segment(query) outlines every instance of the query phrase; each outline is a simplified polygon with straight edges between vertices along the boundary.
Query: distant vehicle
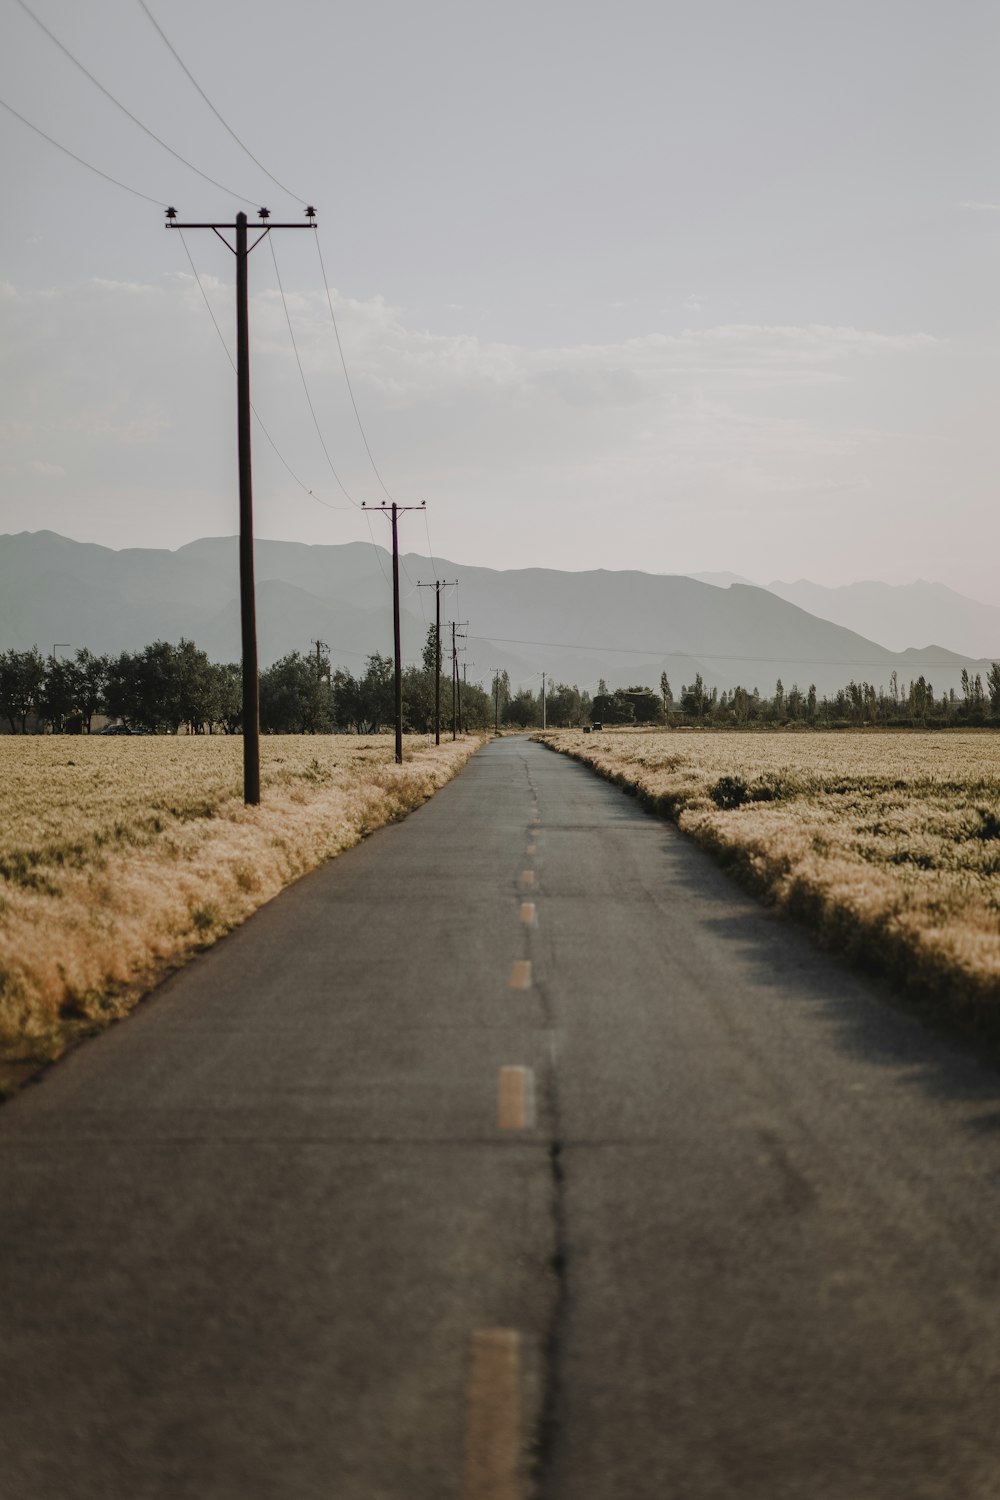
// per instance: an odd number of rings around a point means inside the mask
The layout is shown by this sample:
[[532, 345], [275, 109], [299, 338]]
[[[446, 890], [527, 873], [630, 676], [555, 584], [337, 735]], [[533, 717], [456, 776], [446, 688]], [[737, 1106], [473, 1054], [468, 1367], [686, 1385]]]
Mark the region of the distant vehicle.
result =
[[603, 731], [603, 725], [602, 721], [593, 721], [591, 727], [592, 731]]
[[130, 735], [133, 731], [127, 726], [123, 724], [112, 724], [104, 727], [98, 732], [100, 736], [125, 735]]

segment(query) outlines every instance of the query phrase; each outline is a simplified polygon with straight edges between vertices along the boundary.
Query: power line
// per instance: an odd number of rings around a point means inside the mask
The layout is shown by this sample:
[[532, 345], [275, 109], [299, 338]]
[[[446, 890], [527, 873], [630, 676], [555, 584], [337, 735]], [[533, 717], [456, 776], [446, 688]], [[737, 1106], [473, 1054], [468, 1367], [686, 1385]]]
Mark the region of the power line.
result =
[[[347, 490], [333, 463], [323, 437], [298, 350], [284, 292], [273, 241], [269, 239], [270, 246], [283, 307], [296, 360], [303, 388], [317, 434], [328, 464], [340, 488], [346, 497], [355, 508], [364, 509]], [[384, 583], [389, 587], [389, 579], [382, 561], [381, 552], [375, 540], [370, 517], [365, 510], [367, 526], [372, 547]]]
[[438, 570], [437, 564], [432, 549], [426, 508], [424, 509], [425, 533], [426, 533], [428, 548], [428, 554], [435, 576], [437, 576]]
[[[316, 495], [291, 467], [277, 446], [254, 405], [251, 401], [251, 409], [261, 431], [283, 466], [298, 486], [315, 502], [327, 509], [335, 511], [346, 511], [347, 507], [333, 505]], [[196, 282], [224, 352], [234, 373], [236, 373], [236, 365], [214, 313], [182, 230], [178, 230], [179, 235]]]
[[[193, 75], [157, 21], [145, 0], [138, 0], [139, 5], [180, 67], [205, 103], [230, 135], [250, 159], [277, 186], [290, 197], [301, 198], [278, 179], [259, 161], [225, 119]], [[393, 497], [384, 482], [374, 460], [357, 404], [343, 350], [318, 234], [316, 240], [320, 266], [345, 381], [358, 427], [371, 467], [382, 490], [391, 502]], [[310, 408], [320, 441], [326, 451], [296, 348], [296, 356]], [[356, 504], [343, 485], [327, 453], [327, 459], [340, 487], [351, 501]], [[285, 310], [294, 348], [295, 342], [286, 305]], [[275, 262], [275, 268], [280, 287], [280, 274]]]
[[380, 486], [391, 503], [393, 498], [383, 480], [375, 463], [358, 408], [341, 342], [335, 313], [318, 234], [316, 230], [315, 241], [328, 304], [345, 380], [360, 433], [373, 471]]
[[[511, 644], [535, 646], [572, 651], [588, 651], [626, 655], [664, 658], [669, 656], [711, 660], [786, 665], [830, 666], [886, 669], [894, 667], [892, 661], [825, 659], [728, 654], [680, 647], [638, 648], [497, 637], [477, 632], [477, 638], [496, 644]], [[927, 670], [956, 670], [956, 665], [946, 662], [919, 658], [899, 664], [907, 669], [921, 667]], [[989, 658], [969, 659], [978, 662]]]
[[138, 0], [139, 5], [180, 67], [200, 96], [228, 133], [255, 165], [278, 187], [290, 197], [300, 202], [304, 201], [299, 195], [292, 192], [263, 166], [228, 123], [202, 88], [184, 62], [156, 19], [145, 0]]
[[299, 353], [291, 321], [275, 251], [273, 239], [269, 236], [268, 241], [271, 252], [280, 295], [291, 342], [303, 389], [317, 435], [328, 465], [340, 489], [351, 504], [360, 509], [360, 505], [348, 491], [334, 465], [322, 433]]
[[51, 145], [85, 168], [117, 187], [147, 202], [162, 206], [162, 200], [156, 199], [125, 183], [98, 168], [53, 138], [7, 103], [0, 98], [0, 106]]
[[102, 94], [148, 136], [186, 167], [212, 185], [246, 203], [253, 204], [257, 201], [239, 194], [202, 171], [170, 146], [117, 99], [61, 41], [37, 15], [24, 0], [16, 0], [17, 4], [53, 43], [90, 81]]

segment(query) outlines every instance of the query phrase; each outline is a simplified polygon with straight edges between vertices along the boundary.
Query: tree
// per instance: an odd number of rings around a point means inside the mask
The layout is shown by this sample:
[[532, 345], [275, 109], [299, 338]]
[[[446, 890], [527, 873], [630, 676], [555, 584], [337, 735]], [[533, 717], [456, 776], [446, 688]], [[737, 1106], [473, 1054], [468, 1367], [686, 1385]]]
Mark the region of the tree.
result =
[[549, 727], [571, 727], [581, 723], [583, 716], [583, 698], [577, 686], [570, 687], [565, 684], [558, 684], [549, 690], [546, 696], [546, 722]]
[[442, 659], [440, 645], [437, 639], [437, 628], [436, 623], [431, 623], [428, 628], [425, 642], [422, 651], [422, 658], [423, 670], [433, 679], [435, 672], [440, 676]]
[[186, 723], [191, 733], [202, 733], [216, 717], [215, 703], [218, 686], [218, 677], [205, 652], [197, 648], [192, 641], [183, 639], [174, 650], [171, 672], [173, 687], [173, 709], [177, 716], [177, 724]]
[[612, 725], [633, 723], [635, 719], [635, 705], [623, 690], [619, 689], [612, 693], [598, 693], [593, 700], [593, 713], [595, 720]]
[[267, 733], [313, 733], [322, 732], [331, 728], [332, 716], [331, 693], [323, 672], [318, 672], [315, 658], [303, 656], [295, 650], [265, 671], [260, 677], [260, 709], [261, 727]]
[[77, 651], [74, 664], [77, 706], [81, 712], [87, 734], [91, 733], [93, 716], [103, 710], [105, 705], [110, 665], [110, 658], [106, 655], [94, 655], [87, 647]]
[[36, 646], [26, 651], [11, 650], [0, 654], [0, 710], [7, 718], [13, 734], [17, 729], [16, 721], [20, 719], [20, 733], [27, 733], [27, 717], [37, 710], [45, 685], [46, 671], [45, 662]]
[[934, 701], [932, 688], [921, 675], [916, 682], [911, 681], [909, 686], [908, 705], [911, 718], [914, 722], [925, 723], [928, 714], [933, 708]]
[[372, 727], [369, 732], [376, 733], [382, 726], [394, 724], [395, 718], [394, 660], [391, 656], [374, 653], [367, 658], [365, 677], [360, 681], [365, 716]]
[[621, 695], [632, 705], [632, 718], [635, 723], [659, 723], [663, 721], [664, 711], [661, 698], [653, 689], [641, 685], [630, 686], [620, 691]]
[[736, 724], [743, 726], [748, 723], [750, 716], [752, 699], [748, 691], [738, 684], [731, 696], [731, 706], [733, 718]]
[[522, 728], [541, 724], [540, 704], [530, 689], [522, 689], [502, 707], [501, 721], [506, 724]]
[[51, 657], [47, 663], [42, 686], [35, 705], [39, 717], [49, 724], [54, 733], [61, 732], [65, 721], [72, 716], [76, 703], [76, 686], [72, 661]]
[[681, 707], [684, 713], [692, 717], [703, 718], [707, 699], [707, 695], [702, 677], [699, 671], [696, 675], [694, 684], [681, 687]]
[[991, 707], [994, 716], [1000, 715], [1000, 663], [992, 663], [987, 676], [987, 690], [989, 695]]
[[221, 728], [227, 733], [233, 734], [242, 732], [242, 669], [239, 663], [215, 664], [213, 668], [215, 682], [213, 696], [213, 711], [212, 724]]
[[333, 691], [333, 715], [336, 723], [359, 734], [376, 734], [383, 725], [394, 723], [395, 713], [394, 682], [394, 663], [392, 658], [375, 653], [368, 658], [364, 677], [356, 678], [349, 672], [338, 671], [334, 674]]

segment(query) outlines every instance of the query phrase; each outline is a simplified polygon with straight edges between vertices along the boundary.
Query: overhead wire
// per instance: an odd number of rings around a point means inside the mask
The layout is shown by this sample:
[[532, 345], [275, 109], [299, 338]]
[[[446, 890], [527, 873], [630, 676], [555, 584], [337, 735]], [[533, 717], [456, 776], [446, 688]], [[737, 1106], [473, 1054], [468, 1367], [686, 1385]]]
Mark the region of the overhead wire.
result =
[[193, 75], [161, 27], [145, 0], [138, 0], [138, 4], [190, 82], [208, 107], [232, 138], [256, 166], [283, 192], [291, 198], [301, 202], [305, 201], [302, 196], [293, 192], [270, 172], [249, 149], [237, 133], [231, 127]]
[[135, 188], [97, 167], [58, 141], [28, 119], [4, 100], [0, 98], [0, 105], [23, 124], [38, 135], [44, 140], [79, 164], [115, 186], [149, 203], [162, 206], [163, 200], [157, 199]]
[[[287, 472], [305, 493], [318, 504], [329, 510], [344, 511], [347, 507], [333, 505], [316, 494], [292, 468], [278, 447], [260, 416], [252, 400], [250, 409], [264, 436]], [[235, 374], [237, 367], [211, 305], [182, 230], [177, 230], [194, 277], [220, 342], [232, 369]]]
[[183, 165], [213, 186], [245, 203], [254, 204], [258, 200], [244, 196], [205, 173], [172, 147], [134, 114], [108, 89], [95, 76], [69, 49], [27, 4], [27, 0], [16, 0], [17, 4], [53, 43], [89, 80], [113, 105], [123, 113], [141, 130]]
[[[15, 0], [21, 9], [78, 70], [128, 119], [183, 165], [213, 186], [248, 204], [254, 204], [257, 200], [241, 194], [204, 172], [172, 147], [122, 103], [59, 38], [23, 0]], [[376, 464], [360, 413], [343, 349], [321, 247], [317, 232], [316, 247], [328, 305], [343, 373], [356, 423], [372, 470], [381, 489], [391, 503], [393, 498]], [[232, 129], [190, 71], [143, 0], [139, 0], [140, 6], [182, 70], [218, 120], [246, 154], [265, 175], [290, 197], [298, 197], [267, 170]], [[5, 108], [51, 144], [109, 182], [149, 202], [161, 202], [105, 173], [54, 140], [6, 103]], [[275, 267], [299, 369], [320, 440], [337, 483], [352, 505], [358, 506], [340, 479], [326, 449], [302, 369], [275, 257]], [[286, 461], [254, 408], [254, 415], [269, 443], [292, 478], [314, 500], [330, 509], [340, 509], [322, 500], [304, 483]], [[184, 249], [230, 364], [232, 359], [185, 242]], [[388, 583], [380, 552], [366, 511], [369, 534], [383, 578]], [[402, 571], [415, 588], [404, 565]]]
[[[345, 381], [357, 425], [371, 468], [382, 491], [391, 503], [393, 498], [376, 464], [363, 422], [361, 418], [340, 336], [339, 329], [317, 229], [315, 242], [328, 305]], [[158, 33], [177, 63], [205, 103], [233, 139], [260, 170], [286, 194], [301, 201], [301, 196], [293, 193], [261, 163], [227, 122], [207, 93], [197, 81], [159, 24], [145, 0], [138, 0], [138, 4]], [[17, 0], [23, 5], [26, 0]]]
[[[532, 640], [521, 638], [503, 638], [477, 632], [477, 638], [495, 644], [510, 644], [536, 646], [571, 651], [589, 651], [630, 656], [671, 657], [770, 664], [779, 666], [802, 665], [823, 667], [827, 666], [884, 669], [894, 666], [892, 662], [881, 661], [802, 657], [798, 656], [779, 657], [755, 655], [738, 655], [700, 650], [688, 647], [667, 647], [646, 648]], [[901, 664], [907, 669], [916, 668], [949, 670], [954, 668], [946, 662], [918, 658]]]
[[[80, 156], [49, 135], [1, 98], [0, 106], [51, 145], [88, 170], [117, 187], [147, 202], [160, 206], [161, 201], [119, 180]], [[336, 511], [346, 511], [348, 507], [334, 505], [317, 495], [293, 469], [275, 442], [252, 401], [251, 410], [262, 433], [282, 465], [297, 485], [314, 501], [325, 508]], [[236, 365], [220, 328], [182, 231], [178, 231], [196, 283], [228, 361], [235, 373]]]
[[333, 301], [319, 239], [318, 229], [314, 224], [315, 241], [328, 305], [344, 376], [356, 420], [372, 469], [379, 484], [389, 501], [393, 502], [393, 497], [385, 484], [375, 463], [355, 397], [340, 337]]
[[328, 465], [335, 480], [344, 495], [353, 506], [361, 510], [360, 504], [347, 489], [332, 460], [321, 430], [315, 407], [305, 374], [291, 320], [272, 236], [268, 234], [267, 238], [289, 334], [305, 397], [319, 441]]
[[299, 354], [278, 265], [272, 238], [268, 234], [268, 240], [290, 336], [303, 388], [317, 434], [328, 464], [340, 488], [353, 507], [361, 510], [365, 515], [371, 543], [383, 581], [389, 587], [389, 579], [382, 560], [381, 550], [376, 542], [368, 509], [358, 503], [345, 487], [330, 457], [320, 426]]
[[[268, 233], [268, 239], [283, 307], [293, 349], [307, 401], [325, 457], [337, 483], [352, 508], [362, 510], [365, 515], [371, 543], [380, 572], [387, 587], [389, 582], [382, 559], [381, 552], [375, 540], [369, 512], [360, 506], [344, 485], [331, 459], [321, 431], [299, 353], [289, 312], [272, 239]], [[287, 471], [304, 492], [329, 510], [344, 511], [347, 507], [333, 505], [316, 495], [292, 469], [276, 445], [251, 403], [252, 410], [266, 438]], [[234, 371], [236, 367], [203, 287], [182, 231], [178, 231], [207, 308], [227, 356]]]

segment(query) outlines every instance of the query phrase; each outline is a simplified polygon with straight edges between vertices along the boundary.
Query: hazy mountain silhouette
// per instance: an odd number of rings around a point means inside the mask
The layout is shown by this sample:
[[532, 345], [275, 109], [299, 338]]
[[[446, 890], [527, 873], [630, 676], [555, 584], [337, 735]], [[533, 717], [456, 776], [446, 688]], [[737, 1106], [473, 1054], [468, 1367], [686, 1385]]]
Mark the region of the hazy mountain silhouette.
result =
[[977, 657], [1000, 656], [1000, 609], [963, 596], [942, 584], [920, 580], [908, 585], [890, 585], [873, 580], [829, 589], [804, 579], [791, 583], [776, 581], [767, 585], [770, 591], [817, 616], [848, 627], [893, 650], [920, 647], [931, 641], [943, 644], [954, 651]]
[[[801, 578], [792, 584], [777, 580], [766, 585], [767, 590], [815, 615], [852, 630], [895, 652], [935, 642], [954, 652], [978, 658], [995, 659], [1000, 653], [1000, 609], [962, 595], [942, 584], [919, 580], [907, 585], [891, 585], [876, 581], [866, 581], [830, 588]], [[687, 575], [721, 589], [735, 583], [747, 584], [752, 581], [730, 572], [706, 572]]]
[[[656, 686], [664, 668], [676, 693], [700, 671], [709, 687], [756, 686], [770, 694], [777, 678], [828, 693], [853, 678], [887, 684], [894, 668], [902, 683], [923, 673], [938, 691], [958, 684], [962, 666], [981, 671], [983, 664], [917, 639], [919, 648], [898, 653], [754, 585], [717, 586], [688, 577], [607, 570], [573, 573], [544, 569], [494, 570], [406, 553], [401, 574], [403, 645], [406, 659], [417, 661], [433, 614], [433, 590], [417, 590], [417, 581], [459, 578], [459, 596], [449, 591], [442, 619], [470, 620], [467, 654], [469, 680], [487, 682], [494, 667], [507, 669], [514, 684], [535, 685], [536, 674], [593, 687], [602, 676], [611, 686], [640, 681]], [[38, 645], [47, 653], [56, 642], [107, 653], [141, 647], [155, 639], [192, 638], [216, 660], [236, 660], [240, 652], [236, 538], [204, 538], [172, 552], [158, 549], [113, 550], [42, 532], [0, 537], [0, 649]], [[385, 550], [362, 542], [329, 547], [260, 540], [256, 546], [260, 651], [263, 666], [320, 638], [331, 645], [334, 662], [356, 671], [370, 652], [392, 650], [390, 563]]]

